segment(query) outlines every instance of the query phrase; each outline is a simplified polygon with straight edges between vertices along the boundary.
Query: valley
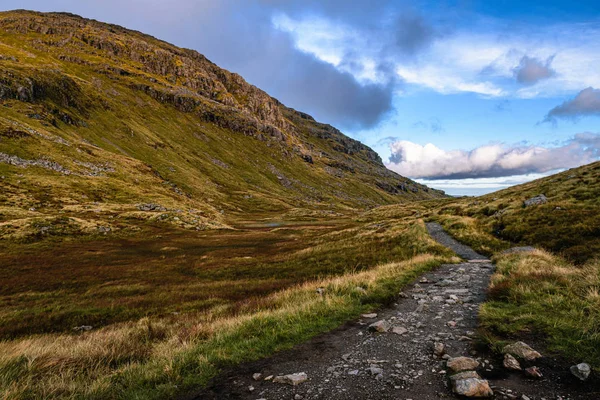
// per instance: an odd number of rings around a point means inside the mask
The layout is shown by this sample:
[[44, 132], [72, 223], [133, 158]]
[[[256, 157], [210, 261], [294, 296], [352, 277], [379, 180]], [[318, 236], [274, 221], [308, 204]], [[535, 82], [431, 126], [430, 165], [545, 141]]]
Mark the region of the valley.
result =
[[[452, 197], [391, 171], [375, 151], [333, 127], [289, 107], [193, 50], [183, 49], [142, 33], [65, 13], [21, 11], [0, 12], [0, 395], [1, 399], [163, 399], [229, 395], [261, 399], [253, 385], [282, 398], [349, 398], [326, 381], [333, 371], [361, 377], [350, 385], [366, 399], [385, 383], [379, 398], [393, 398], [402, 388], [412, 395], [453, 396], [442, 355], [430, 355], [443, 337], [455, 356], [475, 354], [500, 370], [505, 346], [519, 340], [531, 342], [545, 355], [538, 365], [553, 383], [502, 370], [496, 374], [519, 384], [493, 388], [497, 398], [512, 398], [506, 388], [525, 394], [533, 386], [559, 397], [575, 386], [573, 399], [597, 399], [600, 348], [600, 161], [478, 197]], [[251, 378], [258, 366], [271, 374], [300, 373], [280, 366], [320, 370], [299, 388]], [[396, 324], [399, 315], [410, 329], [396, 336], [368, 328], [373, 312]], [[582, 362], [591, 367], [591, 377], [583, 383], [565, 368]], [[383, 372], [367, 352], [396, 365], [395, 377]], [[350, 344], [360, 347], [368, 341], [359, 358], [344, 357]], [[332, 344], [318, 364], [310, 357], [325, 343]], [[388, 353], [370, 345], [381, 342], [395, 348]], [[412, 384], [415, 374], [436, 382]]]

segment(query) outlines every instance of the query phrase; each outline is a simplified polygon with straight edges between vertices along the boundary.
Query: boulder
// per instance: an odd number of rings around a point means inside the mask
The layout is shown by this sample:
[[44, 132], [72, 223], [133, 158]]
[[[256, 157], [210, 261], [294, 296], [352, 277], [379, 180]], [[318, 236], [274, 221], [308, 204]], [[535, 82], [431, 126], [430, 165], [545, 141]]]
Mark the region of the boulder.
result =
[[373, 332], [378, 332], [383, 333], [387, 332], [390, 328], [390, 324], [386, 321], [385, 320], [381, 320], [369, 325], [368, 329]]
[[481, 379], [480, 375], [477, 372], [473, 371], [464, 371], [450, 376], [449, 378], [452, 383], [453, 383], [458, 380], [469, 379], [473, 378], [477, 379]]
[[535, 205], [539, 205], [547, 203], [548, 199], [547, 198], [543, 193], [539, 195], [531, 198], [524, 201], [524, 206], [527, 207]]
[[515, 359], [512, 355], [508, 354], [505, 354], [503, 362], [503, 366], [507, 369], [512, 370], [521, 370], [521, 368], [520, 364], [517, 359]]
[[303, 372], [299, 372], [301, 373], [297, 373], [280, 376], [273, 378], [273, 382], [276, 383], [288, 384], [294, 386], [295, 386], [308, 380], [307, 374]]
[[573, 375], [582, 381], [586, 380], [589, 376], [591, 372], [591, 369], [589, 364], [585, 363], [579, 363], [581, 364], [574, 365], [570, 367], [570, 370]]
[[531, 348], [530, 346], [523, 342], [520, 341], [504, 347], [503, 352], [505, 354], [509, 354], [513, 356], [524, 360], [531, 361], [543, 357], [540, 353]]
[[451, 358], [447, 361], [447, 368], [453, 372], [456, 373], [464, 371], [474, 370], [479, 367], [479, 362], [474, 359], [467, 357], [457, 357]]
[[458, 379], [453, 381], [452, 389], [454, 393], [463, 396], [471, 398], [484, 398], [493, 396], [493, 392], [489, 385], [488, 381], [476, 378], [467, 378], [465, 379]]

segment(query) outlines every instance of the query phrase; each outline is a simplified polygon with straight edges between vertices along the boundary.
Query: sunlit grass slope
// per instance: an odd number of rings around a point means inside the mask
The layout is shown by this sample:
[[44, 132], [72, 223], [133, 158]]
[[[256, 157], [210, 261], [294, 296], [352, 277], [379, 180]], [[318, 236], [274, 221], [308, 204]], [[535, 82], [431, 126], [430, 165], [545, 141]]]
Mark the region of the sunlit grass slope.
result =
[[[130, 220], [153, 220], [190, 229], [228, 228], [237, 215], [286, 211], [295, 208], [326, 211], [369, 208], [376, 205], [438, 197], [442, 195], [385, 169], [377, 153], [328, 125], [320, 124], [307, 115], [288, 108], [238, 76], [216, 66], [197, 52], [176, 47], [141, 33], [63, 13], [0, 12], [0, 237], [30, 242], [42, 237], [102, 234], [128, 229]], [[159, 207], [139, 210], [138, 205], [150, 203]]]
[[[476, 198], [466, 198], [443, 201], [440, 206], [430, 212], [429, 217], [438, 220], [455, 236], [483, 253], [490, 254], [515, 244], [533, 245], [561, 255], [571, 261], [581, 264], [597, 256], [600, 251], [600, 161], [541, 179]], [[548, 200], [545, 204], [525, 206], [524, 201], [544, 193]]]

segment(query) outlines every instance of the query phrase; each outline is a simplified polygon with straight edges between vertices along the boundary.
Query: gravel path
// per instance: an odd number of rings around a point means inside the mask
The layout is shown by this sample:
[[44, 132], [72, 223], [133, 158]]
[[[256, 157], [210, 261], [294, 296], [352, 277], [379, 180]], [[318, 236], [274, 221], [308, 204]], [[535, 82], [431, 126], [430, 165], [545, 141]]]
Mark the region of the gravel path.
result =
[[[338, 329], [315, 338], [290, 350], [281, 352], [267, 359], [244, 364], [224, 373], [212, 382], [210, 388], [187, 398], [198, 400], [245, 399], [288, 400], [313, 399], [331, 400], [388, 399], [421, 400], [457, 398], [452, 394], [446, 375], [445, 360], [433, 354], [434, 343], [444, 343], [448, 355], [474, 357], [481, 363], [478, 373], [489, 379], [497, 399], [599, 399], [598, 395], [580, 394], [565, 394], [566, 389], [557, 383], [562, 379], [568, 379], [568, 375], [551, 375], [545, 380], [530, 380], [518, 375], [502, 372], [501, 360], [492, 359], [485, 348], [479, 350], [474, 342], [479, 304], [483, 302], [493, 266], [482, 256], [451, 238], [436, 224], [427, 224], [428, 228], [434, 238], [467, 259], [481, 261], [444, 265], [420, 278], [417, 283], [407, 286], [393, 306], [379, 311], [376, 316], [365, 316]], [[274, 382], [266, 377], [306, 372], [307, 380], [295, 386]], [[385, 321], [390, 327], [386, 333], [370, 332], [369, 325], [377, 321]]]
[[429, 233], [432, 237], [441, 244], [451, 249], [458, 255], [463, 258], [467, 260], [480, 260], [487, 258], [477, 253], [471, 248], [467, 246], [460, 243], [446, 233], [441, 225], [437, 223], [427, 223], [426, 226]]

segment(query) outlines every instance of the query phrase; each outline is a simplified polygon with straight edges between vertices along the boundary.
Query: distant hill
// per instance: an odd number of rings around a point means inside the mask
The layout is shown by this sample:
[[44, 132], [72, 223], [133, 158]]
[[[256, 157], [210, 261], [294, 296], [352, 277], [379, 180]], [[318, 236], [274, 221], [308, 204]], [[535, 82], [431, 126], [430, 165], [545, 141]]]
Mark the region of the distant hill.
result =
[[5, 237], [31, 237], [36, 235], [81, 232], [108, 232], [128, 220], [159, 219], [193, 229], [226, 227], [230, 216], [302, 209], [325, 212], [440, 197], [444, 195], [387, 170], [375, 151], [328, 125], [317, 123], [311, 116], [288, 108], [235, 73], [228, 73], [195, 51], [179, 48], [141, 33], [68, 14], [16, 11], [0, 13], [0, 234]]
[[[446, 228], [462, 240], [489, 254], [508, 246], [508, 242], [531, 245], [557, 253], [576, 263], [583, 263], [596, 257], [600, 251], [600, 161], [584, 166], [476, 198], [466, 198], [444, 203], [435, 212]], [[468, 236], [474, 226], [488, 237]]]

